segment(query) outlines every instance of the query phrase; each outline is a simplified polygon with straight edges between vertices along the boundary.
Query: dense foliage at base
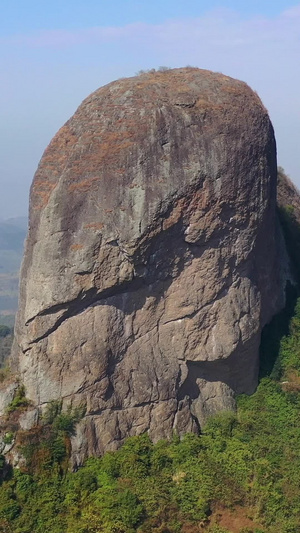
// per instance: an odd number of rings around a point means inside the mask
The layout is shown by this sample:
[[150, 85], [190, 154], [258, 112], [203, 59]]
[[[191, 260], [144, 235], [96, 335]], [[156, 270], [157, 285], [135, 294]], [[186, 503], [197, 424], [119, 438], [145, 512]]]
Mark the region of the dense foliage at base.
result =
[[[296, 533], [300, 531], [300, 345], [300, 301], [298, 301], [289, 328], [289, 334], [281, 339], [278, 359], [269, 375], [262, 379], [255, 394], [238, 398], [238, 413], [222, 413], [209, 420], [202, 436], [188, 435], [181, 441], [175, 435], [171, 442], [161, 441], [153, 446], [147, 434], [129, 439], [117, 453], [107, 453], [103, 458], [90, 458], [83, 467], [74, 473], [68, 472], [68, 456], [70, 448], [70, 439], [81, 413], [62, 413], [60, 404], [54, 403], [50, 406], [43, 426], [21, 435], [20, 448], [27, 461], [25, 466], [10, 472], [4, 469], [4, 480], [0, 489], [0, 531], [18, 533], [61, 533], [174, 532], [194, 532], [204, 530], [216, 533], [228, 531], [253, 532]], [[243, 509], [247, 527], [227, 529], [217, 524], [220, 509]], [[277, 323], [268, 333], [268, 341], [278, 333]]]

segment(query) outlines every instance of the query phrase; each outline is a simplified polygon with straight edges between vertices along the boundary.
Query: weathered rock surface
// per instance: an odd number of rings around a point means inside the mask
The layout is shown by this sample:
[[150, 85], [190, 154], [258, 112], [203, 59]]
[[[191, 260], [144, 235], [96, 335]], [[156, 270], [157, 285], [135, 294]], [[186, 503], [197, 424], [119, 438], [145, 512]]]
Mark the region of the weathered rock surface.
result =
[[276, 243], [276, 152], [273, 131], [268, 115], [257, 95], [245, 84], [222, 75], [192, 68], [147, 74], [111, 83], [89, 96], [57, 134], [46, 150], [34, 178], [30, 200], [30, 225], [21, 277], [21, 293], [13, 358], [32, 404], [41, 407], [52, 400], [63, 397], [64, 404], [86, 405], [86, 415], [79, 424], [73, 443], [73, 462], [80, 463], [84, 456], [116, 448], [125, 437], [149, 430], [154, 440], [171, 436], [173, 432], [197, 431], [207, 416], [217, 410], [234, 408], [234, 393], [253, 392], [257, 382], [258, 352], [261, 329], [283, 305], [283, 289]]

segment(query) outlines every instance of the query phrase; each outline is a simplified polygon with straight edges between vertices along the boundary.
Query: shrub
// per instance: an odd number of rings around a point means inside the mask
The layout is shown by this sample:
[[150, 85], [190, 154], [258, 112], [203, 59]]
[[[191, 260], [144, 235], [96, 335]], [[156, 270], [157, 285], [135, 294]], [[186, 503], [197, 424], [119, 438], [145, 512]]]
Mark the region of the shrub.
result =
[[26, 397], [25, 392], [25, 388], [23, 384], [19, 385], [19, 386], [16, 391], [13, 399], [7, 408], [7, 413], [10, 413], [19, 409], [27, 407], [29, 405], [29, 401]]
[[14, 438], [14, 434], [12, 432], [8, 432], [4, 435], [3, 439], [2, 439], [4, 444], [8, 445], [12, 443]]
[[56, 417], [60, 415], [62, 408], [62, 401], [60, 400], [53, 400], [47, 404], [45, 411], [43, 415], [42, 419], [45, 424], [52, 424], [56, 418]]
[[62, 412], [62, 401], [60, 400], [50, 401], [47, 406], [45, 412], [43, 416], [43, 422], [46, 424], [52, 425], [55, 431], [62, 431], [68, 433], [69, 435], [74, 434], [75, 426], [80, 420], [84, 416], [85, 410], [84, 406], [77, 407], [73, 409], [70, 405], [66, 411]]

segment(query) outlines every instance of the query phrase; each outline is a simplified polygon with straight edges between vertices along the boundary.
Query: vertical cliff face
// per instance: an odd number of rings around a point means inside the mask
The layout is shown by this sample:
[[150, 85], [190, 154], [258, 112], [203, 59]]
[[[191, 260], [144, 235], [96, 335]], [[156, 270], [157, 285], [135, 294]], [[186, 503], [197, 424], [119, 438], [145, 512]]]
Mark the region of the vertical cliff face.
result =
[[46, 149], [33, 181], [30, 200], [30, 225], [22, 271], [20, 306], [17, 320], [14, 359], [30, 400], [39, 409], [52, 400], [62, 398], [65, 405], [86, 405], [86, 413], [73, 440], [73, 461], [80, 462], [84, 456], [116, 448], [125, 437], [149, 430], [154, 440], [169, 436], [174, 432], [198, 431], [206, 416], [218, 410], [234, 407], [234, 393], [251, 393], [257, 384], [258, 352], [261, 328], [283, 305], [283, 290], [278, 263], [275, 231], [276, 153], [273, 131], [268, 115], [257, 96], [243, 83], [222, 75], [192, 68], [185, 68], [120, 80], [98, 90], [86, 99]]

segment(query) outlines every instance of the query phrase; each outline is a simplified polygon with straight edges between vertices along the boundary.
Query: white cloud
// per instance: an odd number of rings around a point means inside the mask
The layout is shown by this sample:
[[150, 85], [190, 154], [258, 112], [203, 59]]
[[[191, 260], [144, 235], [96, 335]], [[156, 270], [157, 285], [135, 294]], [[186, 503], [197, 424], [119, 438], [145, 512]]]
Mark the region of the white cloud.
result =
[[[207, 45], [212, 44], [220, 46], [229, 46], [261, 42], [270, 43], [285, 40], [290, 41], [299, 37], [300, 5], [283, 12], [279, 16], [271, 18], [262, 17], [246, 18], [231, 10], [225, 9], [214, 10], [201, 17], [176, 20], [169, 20], [157, 25], [142, 23], [129, 24], [122, 27], [94, 27], [71, 31], [63, 30], [47, 30], [26, 34], [14, 35], [1, 39], [2, 43], [20, 45], [31, 47], [70, 47], [78, 45], [90, 45], [98, 42], [125, 41], [129, 40], [136, 42], [149, 39], [149, 45], [163, 46], [180, 42], [185, 47], [195, 45], [195, 41]], [[155, 37], [155, 42], [150, 42]]]
[[[2, 54], [0, 61], [0, 75], [6, 78], [0, 83], [1, 101], [5, 103], [5, 116], [16, 117], [16, 138], [19, 130], [26, 129], [28, 139], [48, 139], [66, 118], [65, 114], [72, 112], [83, 97], [100, 85], [114, 78], [134, 74], [137, 70], [166, 65], [172, 67], [190, 65], [222, 72], [245, 81], [258, 92], [269, 111], [275, 127], [279, 152], [279, 160], [300, 187], [300, 71], [300, 4], [274, 17], [246, 17], [234, 11], [221, 9], [208, 12], [203, 17], [167, 20], [157, 25], [138, 23], [117, 27], [99, 27], [87, 28], [77, 31], [54, 30], [12, 36], [0, 39]], [[25, 161], [20, 140], [20, 151], [12, 144], [11, 149], [16, 155], [16, 160]], [[3, 160], [10, 151], [2, 142]], [[33, 126], [42, 123], [44, 130], [35, 131]], [[11, 169], [11, 158], [7, 158], [7, 168]], [[33, 169], [28, 167], [27, 175], [31, 177]], [[3, 132], [3, 143], [8, 135]], [[11, 139], [15, 133], [11, 130]]]

